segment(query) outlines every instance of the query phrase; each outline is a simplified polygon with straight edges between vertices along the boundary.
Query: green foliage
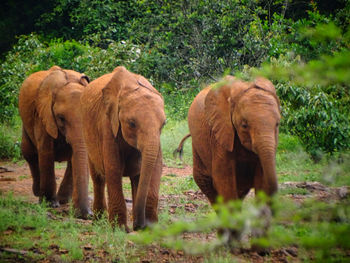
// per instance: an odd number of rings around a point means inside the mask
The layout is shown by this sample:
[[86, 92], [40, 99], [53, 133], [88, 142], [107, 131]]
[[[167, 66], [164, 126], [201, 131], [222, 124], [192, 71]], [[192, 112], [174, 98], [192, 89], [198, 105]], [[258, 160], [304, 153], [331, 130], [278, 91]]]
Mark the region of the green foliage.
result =
[[348, 100], [346, 93], [342, 93], [337, 87], [333, 87], [333, 91], [329, 90], [328, 94], [318, 87], [312, 89], [307, 89], [296, 86], [282, 85], [277, 85], [278, 94], [282, 102], [283, 114], [283, 130], [292, 134], [297, 135], [303, 144], [307, 152], [311, 154], [314, 158], [318, 158], [318, 151], [329, 153], [348, 149], [350, 144], [349, 111], [345, 109], [345, 102], [342, 100]]
[[63, 68], [75, 70], [79, 72], [84, 72], [92, 78], [96, 78], [103, 74], [110, 72], [118, 65], [124, 65], [130, 68], [131, 63], [136, 60], [140, 52], [136, 46], [128, 42], [116, 43], [111, 43], [106, 50], [91, 47], [74, 41], [63, 41], [58, 39], [47, 44], [43, 43], [35, 34], [28, 36], [21, 36], [17, 44], [12, 51], [7, 54], [5, 61], [1, 64], [2, 70], [0, 74], [0, 122], [9, 121], [17, 114], [17, 102], [19, 89], [26, 76], [34, 72], [42, 70], [46, 70], [52, 66], [57, 65]]
[[[304, 260], [313, 258], [316, 262], [327, 262], [336, 258], [336, 262], [344, 262], [349, 245], [350, 228], [348, 222], [350, 216], [349, 199], [335, 203], [326, 203], [310, 199], [298, 205], [278, 194], [272, 202], [272, 208], [275, 216], [270, 218], [267, 207], [262, 201], [236, 202], [225, 204], [219, 201], [215, 212], [191, 222], [179, 221], [171, 224], [155, 225], [149, 229], [130, 237], [133, 241], [141, 244], [148, 245], [156, 242], [166, 247], [184, 251], [191, 254], [208, 253], [219, 249], [228, 244], [236, 248], [246, 248], [252, 246], [271, 248], [278, 248], [292, 246], [298, 247], [300, 258]], [[224, 234], [209, 242], [204, 242], [194, 239], [189, 241], [182, 237], [191, 233], [209, 233], [214, 229], [220, 229]], [[248, 235], [252, 235], [251, 239], [242, 238]], [[265, 200], [262, 195], [260, 200]], [[230, 239], [229, 233], [233, 234]]]
[[195, 80], [219, 77], [226, 68], [236, 69], [245, 64], [259, 65], [267, 53], [267, 39], [264, 34], [259, 16], [266, 12], [257, 5], [257, 1], [251, 0], [242, 2], [238, 1], [215, 1], [200, 0], [196, 1], [167, 1], [160, 3], [156, 1], [139, 1], [139, 10], [143, 15], [134, 20], [130, 29], [134, 42], [145, 44], [145, 52], [153, 56], [159, 56], [158, 65], [153, 74], [159, 75], [159, 80], [174, 83], [177, 89], [187, 88], [190, 81]]
[[311, 28], [304, 28], [304, 32], [302, 35], [315, 50], [320, 50], [320, 53], [314, 55], [318, 60], [312, 60], [307, 63], [303, 63], [301, 59], [290, 54], [286, 56], [281, 56], [277, 59], [271, 59], [270, 63], [264, 65], [261, 70], [257, 70], [255, 74], [262, 74], [279, 82], [276, 88], [282, 104], [282, 112], [283, 118], [282, 131], [297, 135], [302, 142], [307, 152], [317, 161], [323, 152], [331, 154], [335, 152], [349, 149], [350, 143], [350, 113], [348, 105], [350, 100], [349, 91], [349, 84], [350, 56], [348, 31], [344, 35], [332, 22], [326, 25], [320, 23]]
[[1, 65], [0, 78], [0, 122], [9, 121], [18, 112], [16, 107], [17, 103], [18, 93], [19, 88], [25, 77], [28, 70], [30, 70], [30, 66], [29, 66], [36, 57], [35, 50], [40, 50], [44, 47], [39, 40], [32, 35], [31, 36], [25, 37], [20, 38], [17, 44], [13, 47], [12, 51], [7, 54], [6, 59]]
[[[349, 34], [344, 23], [348, 18], [346, 12], [349, 8], [349, 3], [343, 4], [347, 7], [332, 18], [322, 4], [313, 2], [306, 8], [299, 4], [293, 9], [286, 1], [210, 1], [206, 0], [186, 1], [160, 1], [156, 0], [134, 1], [80, 1], [56, 0], [53, 9], [45, 12], [37, 23], [46, 34], [39, 37], [35, 34], [20, 37], [17, 43], [2, 62], [0, 76], [0, 123], [9, 122], [17, 113], [17, 100], [19, 88], [26, 76], [38, 70], [45, 70], [54, 65], [86, 73], [92, 80], [111, 71], [118, 65], [124, 65], [130, 70], [143, 75], [164, 95], [167, 118], [176, 120], [185, 119], [192, 100], [204, 85], [227, 73], [235, 74], [243, 69], [258, 66], [265, 61], [269, 61], [258, 72], [276, 81], [283, 108], [282, 131], [298, 135], [309, 153], [317, 159], [318, 152], [331, 153], [349, 148], [349, 108], [345, 106], [350, 102], [348, 85], [349, 81]], [[298, 10], [298, 15], [290, 15], [289, 10]], [[314, 87], [304, 92], [303, 86]], [[337, 4], [332, 10], [342, 6], [337, 0]], [[306, 14], [301, 15], [300, 10], [308, 10]], [[50, 27], [50, 35], [46, 32]]]
[[20, 159], [21, 157], [20, 143], [21, 133], [21, 128], [20, 121], [17, 119], [10, 124], [3, 124], [0, 128], [0, 159], [4, 160], [5, 159], [9, 160], [10, 159], [14, 160], [15, 161]]
[[[137, 14], [136, 1], [118, 1], [108, 0], [100, 1], [96, 0], [90, 1], [66, 0], [56, 0], [53, 10], [49, 10], [40, 17], [36, 23], [41, 32], [47, 37], [60, 38], [62, 37], [67, 40], [75, 39], [78, 40], [87, 39], [99, 46], [106, 48], [111, 40], [118, 41], [127, 39], [127, 28], [124, 24], [129, 21]], [[100, 42], [95, 42], [93, 39], [97, 37], [103, 40]]]

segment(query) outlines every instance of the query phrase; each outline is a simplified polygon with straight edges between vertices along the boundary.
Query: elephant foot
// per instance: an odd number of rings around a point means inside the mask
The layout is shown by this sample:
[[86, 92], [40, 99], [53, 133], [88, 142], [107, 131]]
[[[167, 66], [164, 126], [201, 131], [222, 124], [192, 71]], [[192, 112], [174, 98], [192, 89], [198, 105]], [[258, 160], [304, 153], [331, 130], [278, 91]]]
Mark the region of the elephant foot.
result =
[[123, 226], [119, 227], [127, 233], [131, 233], [132, 232], [128, 226], [124, 225]]
[[132, 232], [129, 227], [128, 227], [126, 223], [119, 223], [119, 222], [117, 223], [114, 221], [109, 220], [111, 225], [114, 230], [116, 226], [117, 227], [121, 230], [127, 232], [125, 233], [129, 233]]
[[76, 218], [82, 219], [84, 220], [93, 219], [94, 216], [91, 209], [89, 208], [78, 209], [80, 208], [77, 209], [76, 208], [74, 213]]
[[226, 228], [220, 228], [218, 231], [218, 235], [220, 239], [221, 239], [224, 244], [230, 245], [233, 243], [242, 241], [241, 240], [241, 234], [239, 231]]
[[39, 197], [40, 193], [40, 182], [38, 182], [35, 180], [33, 180], [32, 190], [34, 195], [35, 196]]
[[148, 227], [148, 225], [146, 224], [141, 224], [134, 221], [133, 224], [133, 230], [135, 231], [142, 230]]
[[61, 196], [58, 195], [57, 200], [58, 198], [59, 204], [67, 204], [70, 200], [70, 198], [69, 197]]
[[251, 247], [251, 251], [255, 252], [261, 256], [265, 256], [270, 254], [271, 253], [271, 249], [267, 247], [263, 247], [256, 244], [253, 244]]
[[93, 216], [93, 220], [99, 220], [103, 217], [105, 210], [94, 210]]
[[55, 199], [48, 199], [44, 197], [40, 196], [42, 197], [39, 197], [39, 204], [43, 203], [44, 201], [48, 203], [49, 207], [54, 208], [56, 208], [60, 206], [58, 201]]

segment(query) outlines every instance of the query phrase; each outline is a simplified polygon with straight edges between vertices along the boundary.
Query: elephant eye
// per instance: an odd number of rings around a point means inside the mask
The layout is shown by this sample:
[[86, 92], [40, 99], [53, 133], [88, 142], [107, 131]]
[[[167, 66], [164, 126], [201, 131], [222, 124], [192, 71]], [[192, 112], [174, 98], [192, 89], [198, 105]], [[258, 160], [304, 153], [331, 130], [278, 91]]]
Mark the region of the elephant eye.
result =
[[278, 128], [280, 123], [276, 123], [276, 128]]
[[241, 125], [243, 129], [247, 129], [248, 128], [248, 124], [246, 120], [242, 121]]
[[129, 120], [128, 123], [130, 128], [136, 128], [136, 124], [134, 120]]
[[63, 124], [65, 122], [65, 118], [61, 115], [58, 115], [57, 118], [58, 121]]

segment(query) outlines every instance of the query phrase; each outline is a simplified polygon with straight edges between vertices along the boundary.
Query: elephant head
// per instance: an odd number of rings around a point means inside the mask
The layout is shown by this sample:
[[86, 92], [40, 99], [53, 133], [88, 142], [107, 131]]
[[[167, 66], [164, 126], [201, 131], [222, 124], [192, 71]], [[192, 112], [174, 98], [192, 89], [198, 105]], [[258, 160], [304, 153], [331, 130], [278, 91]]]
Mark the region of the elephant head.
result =
[[205, 102], [205, 108], [208, 122], [211, 126], [217, 142], [225, 149], [230, 152], [234, 151], [234, 146], [237, 139], [248, 150], [253, 152], [258, 156], [263, 172], [262, 184], [261, 188], [266, 194], [271, 195], [277, 190], [277, 180], [275, 166], [275, 157], [278, 140], [278, 133], [280, 118], [280, 104], [274, 86], [269, 80], [262, 78], [257, 78], [254, 83], [245, 82], [229, 77], [218, 87], [212, 87], [207, 96]]
[[128, 72], [125, 68], [120, 66], [113, 71], [113, 76], [109, 82], [102, 90], [103, 96], [103, 101], [107, 110], [107, 114], [112, 130], [113, 135], [116, 139], [119, 133], [127, 143], [141, 153], [141, 166], [140, 179], [137, 190], [136, 199], [134, 207], [134, 229], [142, 228], [146, 225], [145, 218], [145, 209], [151, 178], [154, 173], [161, 173], [161, 165], [162, 159], [160, 143], [160, 136], [162, 128], [165, 123], [164, 103], [161, 95], [143, 76]]
[[50, 69], [49, 73], [39, 86], [37, 99], [35, 103], [38, 115], [47, 133], [54, 139], [59, 140], [56, 152], [56, 160], [61, 161], [60, 152], [65, 152], [67, 148], [60, 149], [62, 144], [68, 143], [69, 151], [72, 155], [71, 159], [72, 163], [73, 185], [73, 204], [84, 217], [86, 213], [90, 213], [87, 204], [87, 189], [82, 189], [78, 190], [76, 186], [82, 185], [81, 180], [88, 180], [88, 171], [87, 152], [82, 131], [82, 120], [80, 112], [80, 95], [89, 81], [88, 77], [83, 74], [70, 70], [63, 70], [56, 66]]

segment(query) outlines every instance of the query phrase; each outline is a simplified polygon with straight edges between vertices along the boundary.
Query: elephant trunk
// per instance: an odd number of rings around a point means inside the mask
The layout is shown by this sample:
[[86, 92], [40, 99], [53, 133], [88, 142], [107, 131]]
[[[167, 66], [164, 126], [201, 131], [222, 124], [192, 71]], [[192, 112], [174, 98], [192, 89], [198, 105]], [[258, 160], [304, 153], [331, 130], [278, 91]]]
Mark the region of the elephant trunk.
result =
[[136, 200], [134, 208], [134, 227], [133, 225], [134, 230], [141, 229], [146, 227], [146, 208], [147, 198], [150, 187], [150, 183], [153, 175], [156, 171], [156, 166], [160, 150], [160, 146], [159, 139], [154, 139], [153, 141], [148, 143], [141, 149], [142, 159], [141, 170], [139, 182], [136, 196]]
[[88, 164], [87, 149], [85, 143], [82, 138], [75, 141], [72, 145], [72, 151], [73, 149], [72, 158], [72, 166], [73, 188], [73, 192], [72, 196], [74, 208], [80, 217], [85, 218], [91, 214], [89, 206], [88, 197], [88, 189], [89, 177]]
[[278, 188], [276, 170], [276, 156], [275, 158], [276, 150], [276, 141], [272, 138], [265, 138], [259, 140], [264, 142], [263, 145], [257, 147], [257, 154], [258, 154], [263, 173], [263, 177], [261, 181], [261, 185], [257, 187], [262, 190], [269, 196], [273, 195], [277, 190]]

